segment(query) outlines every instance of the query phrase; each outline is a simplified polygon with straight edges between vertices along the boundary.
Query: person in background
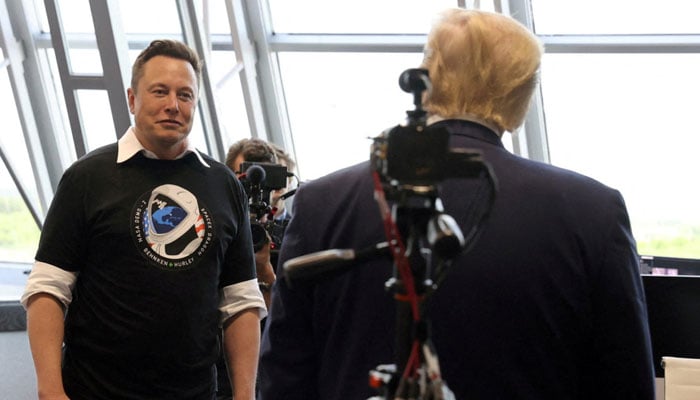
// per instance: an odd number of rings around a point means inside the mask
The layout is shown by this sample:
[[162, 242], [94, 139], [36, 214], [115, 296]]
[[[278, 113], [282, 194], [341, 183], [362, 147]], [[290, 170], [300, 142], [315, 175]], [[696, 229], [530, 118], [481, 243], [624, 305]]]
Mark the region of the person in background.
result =
[[225, 163], [236, 173], [243, 173], [240, 169], [242, 162], [255, 162], [277, 164], [285, 166], [288, 172], [288, 178], [287, 187], [272, 191], [271, 195], [270, 204], [273, 209], [275, 219], [288, 222], [290, 215], [285, 206], [284, 199], [281, 197], [288, 192], [291, 186], [296, 164], [291, 155], [284, 151], [281, 147], [258, 138], [244, 138], [231, 145], [228, 150]]
[[291, 218], [291, 214], [287, 208], [284, 197], [289, 193], [294, 177], [295, 177], [296, 163], [289, 153], [280, 147], [272, 143], [270, 145], [274, 150], [278, 160], [278, 163], [287, 167], [288, 175], [287, 187], [272, 192], [272, 205], [275, 209], [275, 219], [282, 222], [285, 228]]
[[[225, 163], [234, 173], [241, 174], [246, 171], [241, 171], [241, 165], [245, 162], [252, 162], [278, 164], [278, 151], [272, 145], [261, 139], [255, 138], [244, 138], [231, 145], [228, 150]], [[263, 294], [266, 306], [270, 304], [270, 289], [276, 279], [274, 266], [278, 252], [277, 248], [274, 252], [271, 247], [271, 236], [268, 240], [255, 254], [259, 287]], [[217, 399], [221, 400], [230, 399], [232, 395], [230, 380], [225, 354], [222, 352], [217, 362], [217, 379], [218, 383], [217, 392]], [[264, 327], [265, 321], [264, 318], [261, 322], [261, 331]], [[269, 199], [270, 205], [274, 206], [273, 200]], [[276, 234], [283, 235], [283, 231]]]
[[27, 328], [37, 376], [38, 399], [180, 399], [213, 400], [216, 386], [217, 335], [222, 329], [228, 362], [233, 366], [231, 380], [236, 400], [254, 399], [260, 335], [259, 321], [267, 312], [257, 281], [245, 191], [229, 168], [195, 149], [188, 139], [194, 118], [200, 80], [201, 64], [198, 55], [181, 41], [155, 40], [136, 58], [127, 95], [135, 123], [116, 143], [95, 150], [78, 160], [64, 173], [46, 218], [34, 264], [21, 300], [27, 311]]
[[[262, 139], [254, 138], [246, 138], [238, 141], [229, 147], [226, 158], [225, 163], [234, 173], [240, 174], [246, 171], [241, 171], [241, 165], [245, 162], [252, 162], [278, 164], [278, 159], [276, 153], [273, 147]], [[266, 300], [269, 304], [269, 289], [276, 279], [274, 268], [276, 258], [272, 257], [272, 253], [269, 242], [259, 251], [256, 254], [258, 269], [257, 274], [261, 290], [262, 290]]]
[[235, 173], [243, 173], [240, 169], [243, 162], [255, 162], [277, 164], [278, 160], [275, 150], [270, 144], [263, 140], [258, 138], [245, 138], [236, 142], [229, 147], [226, 158], [225, 163]]
[[[433, 89], [424, 96], [428, 127], [447, 129], [452, 147], [478, 149], [491, 167], [498, 182], [498, 191], [480, 237], [471, 250], [459, 254], [428, 305], [432, 337], [444, 380], [457, 399], [634, 399], [653, 400], [655, 392], [649, 329], [635, 243], [622, 194], [584, 175], [516, 156], [505, 149], [501, 139], [504, 131], [515, 132], [523, 123], [537, 83], [543, 48], [537, 37], [514, 19], [500, 14], [453, 8], [442, 13], [428, 35], [422, 67], [428, 70]], [[260, 400], [366, 399], [378, 393], [368, 385], [368, 373], [379, 365], [396, 363], [397, 303], [384, 288], [393, 273], [391, 260], [377, 258], [358, 262], [351, 271], [292, 286], [282, 279], [273, 287], [272, 301], [262, 341], [259, 377]], [[293, 214], [281, 249], [278, 276], [286, 260], [329, 249], [364, 249], [387, 240], [378, 203], [374, 200], [373, 167], [367, 161], [303, 184], [295, 195]], [[439, 187], [445, 212], [461, 226], [467, 225], [473, 181], [447, 178]]]

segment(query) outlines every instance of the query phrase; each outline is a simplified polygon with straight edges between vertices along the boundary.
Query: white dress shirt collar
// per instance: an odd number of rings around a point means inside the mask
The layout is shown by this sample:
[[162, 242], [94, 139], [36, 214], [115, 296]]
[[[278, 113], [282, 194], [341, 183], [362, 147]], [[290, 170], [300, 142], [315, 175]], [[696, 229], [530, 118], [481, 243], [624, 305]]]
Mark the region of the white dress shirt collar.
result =
[[[132, 127], [130, 127], [122, 137], [118, 140], [118, 148], [117, 163], [121, 163], [127, 161], [139, 152], [143, 152], [145, 157], [155, 159], [159, 158], [152, 152], [143, 146], [138, 139]], [[174, 159], [180, 159], [191, 152], [195, 154], [201, 163], [206, 167], [210, 167], [208, 163], [203, 158], [198, 150], [194, 147], [189, 140], [188, 143], [187, 148]]]

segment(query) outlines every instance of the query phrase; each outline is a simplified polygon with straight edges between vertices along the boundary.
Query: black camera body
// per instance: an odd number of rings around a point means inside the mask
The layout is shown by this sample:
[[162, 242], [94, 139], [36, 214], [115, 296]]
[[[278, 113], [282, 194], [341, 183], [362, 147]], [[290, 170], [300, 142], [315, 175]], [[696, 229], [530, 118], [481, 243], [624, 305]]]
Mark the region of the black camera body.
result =
[[239, 173], [240, 179], [249, 198], [249, 208], [254, 251], [259, 251], [269, 240], [271, 244], [271, 249], [275, 254], [281, 245], [287, 221], [278, 221], [274, 219], [270, 196], [272, 191], [287, 187], [287, 167], [279, 164], [256, 162], [242, 162]]
[[371, 149], [370, 160], [373, 170], [378, 172], [384, 184], [387, 196], [391, 201], [400, 195], [434, 195], [438, 184], [446, 178], [477, 178], [487, 167], [479, 150], [473, 149], [450, 149], [450, 135], [447, 129], [441, 127], [427, 126], [426, 121], [426, 112], [422, 107], [422, 93], [430, 88], [430, 83], [427, 69], [410, 69], [403, 72], [399, 79], [400, 86], [403, 90], [414, 94], [415, 109], [407, 111], [408, 121], [406, 125], [398, 125], [385, 131], [374, 139]]

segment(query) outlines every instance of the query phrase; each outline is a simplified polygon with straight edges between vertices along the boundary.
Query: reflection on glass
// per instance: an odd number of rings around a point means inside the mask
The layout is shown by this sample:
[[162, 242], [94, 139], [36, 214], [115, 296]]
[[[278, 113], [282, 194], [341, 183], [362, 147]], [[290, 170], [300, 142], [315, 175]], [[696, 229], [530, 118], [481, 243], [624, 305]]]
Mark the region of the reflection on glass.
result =
[[700, 258], [700, 185], [696, 184], [700, 161], [696, 154], [700, 144], [700, 136], [695, 132], [700, 82], [696, 78], [700, 63], [700, 54], [549, 54], [544, 57], [541, 79], [551, 160], [553, 164], [581, 172], [621, 191], [629, 209], [633, 230], [641, 254], [678, 257]]
[[665, 0], [661, 2], [654, 0], [578, 0], [572, 1], [550, 0], [531, 0], [537, 34], [687, 34], [700, 33], [700, 27], [697, 22], [697, 17], [700, 10], [700, 2], [693, 0]]
[[422, 54], [334, 53], [280, 53], [279, 58], [299, 172], [304, 179], [312, 179], [339, 168], [369, 159], [370, 139], [405, 119], [407, 110], [413, 109], [412, 95], [402, 91], [398, 84], [399, 75], [406, 69], [419, 66], [422, 60]]

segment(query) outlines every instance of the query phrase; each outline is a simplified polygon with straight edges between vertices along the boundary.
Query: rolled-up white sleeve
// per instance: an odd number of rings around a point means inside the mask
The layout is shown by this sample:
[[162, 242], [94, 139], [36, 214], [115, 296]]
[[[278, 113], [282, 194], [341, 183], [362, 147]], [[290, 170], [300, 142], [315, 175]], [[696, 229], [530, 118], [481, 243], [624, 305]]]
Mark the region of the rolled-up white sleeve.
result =
[[77, 272], [73, 272], [67, 271], [47, 263], [37, 261], [34, 264], [28, 278], [23, 295], [21, 297], [20, 302], [26, 309], [29, 298], [38, 293], [46, 293], [52, 295], [57, 299], [66, 307], [72, 302], [72, 290], [77, 279]]
[[257, 279], [252, 279], [224, 287], [221, 291], [219, 309], [221, 312], [221, 318], [220, 323], [223, 324], [226, 320], [244, 310], [254, 308], [258, 309], [259, 318], [262, 319], [267, 316], [267, 311], [262, 293], [260, 291]]

